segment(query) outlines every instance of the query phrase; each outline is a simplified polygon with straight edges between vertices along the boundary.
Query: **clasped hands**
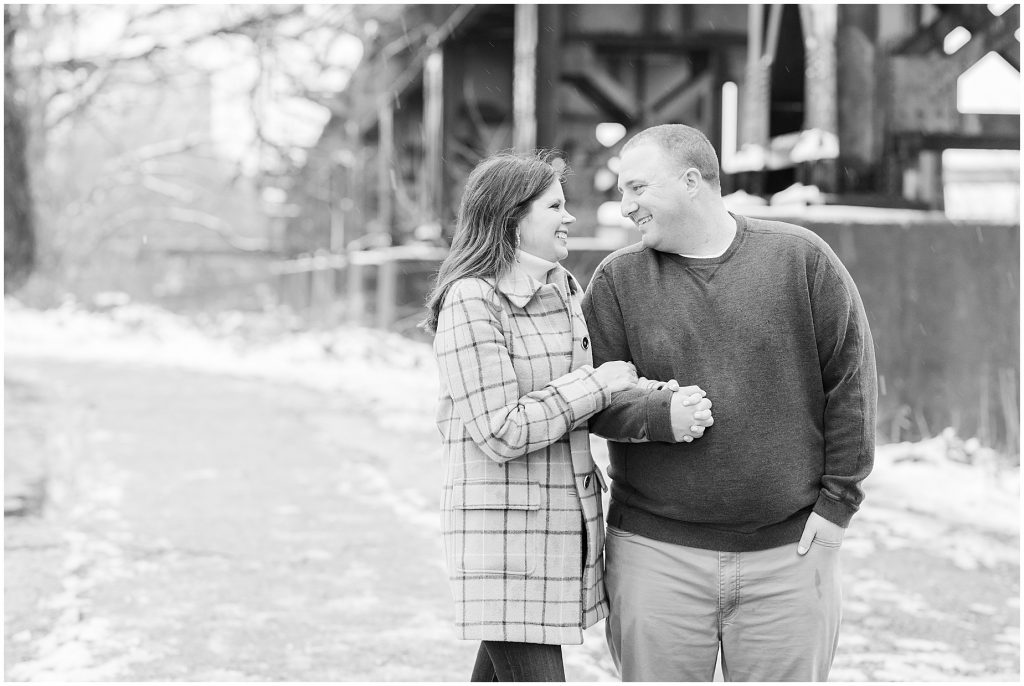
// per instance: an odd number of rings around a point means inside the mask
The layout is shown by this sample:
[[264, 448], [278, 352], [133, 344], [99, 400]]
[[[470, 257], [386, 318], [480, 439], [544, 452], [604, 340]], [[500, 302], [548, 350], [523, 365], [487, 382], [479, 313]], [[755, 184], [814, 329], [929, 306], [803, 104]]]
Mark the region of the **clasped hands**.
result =
[[714, 425], [714, 419], [711, 412], [712, 404], [711, 400], [706, 397], [706, 392], [696, 385], [680, 387], [677, 381], [673, 379], [665, 383], [663, 387], [673, 391], [670, 409], [671, 422], [674, 439], [678, 442], [691, 442], [695, 439], [702, 437], [706, 428]]
[[596, 371], [601, 382], [607, 386], [612, 393], [637, 386], [649, 390], [667, 389], [673, 391], [670, 409], [670, 414], [674, 441], [679, 442], [691, 442], [696, 438], [703, 436], [705, 429], [713, 425], [714, 421], [711, 411], [712, 402], [706, 398], [706, 393], [696, 385], [680, 386], [675, 379], [663, 382], [649, 380], [643, 377], [638, 377], [633, 363], [621, 361], [610, 361], [599, 366]]

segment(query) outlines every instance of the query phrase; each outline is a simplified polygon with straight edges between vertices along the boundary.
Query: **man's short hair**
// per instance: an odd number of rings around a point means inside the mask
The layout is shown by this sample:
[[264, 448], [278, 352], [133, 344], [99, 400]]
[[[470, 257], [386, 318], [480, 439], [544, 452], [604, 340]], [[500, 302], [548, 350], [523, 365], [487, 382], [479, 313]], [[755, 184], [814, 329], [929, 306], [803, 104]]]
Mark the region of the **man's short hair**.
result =
[[623, 147], [620, 154], [631, 148], [645, 144], [657, 145], [677, 166], [680, 172], [690, 167], [696, 168], [708, 184], [715, 188], [720, 188], [719, 165], [718, 157], [708, 138], [699, 130], [689, 126], [680, 124], [666, 124], [648, 128], [633, 136]]

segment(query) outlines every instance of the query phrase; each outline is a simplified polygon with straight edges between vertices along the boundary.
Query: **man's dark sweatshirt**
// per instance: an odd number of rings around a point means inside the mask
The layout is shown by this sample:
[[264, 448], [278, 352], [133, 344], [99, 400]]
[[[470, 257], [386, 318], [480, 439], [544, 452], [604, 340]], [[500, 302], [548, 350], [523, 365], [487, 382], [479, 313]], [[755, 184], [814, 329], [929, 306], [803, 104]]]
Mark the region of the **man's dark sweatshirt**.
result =
[[714, 425], [692, 443], [673, 443], [669, 408], [671, 391], [617, 393], [611, 406], [591, 419], [590, 430], [600, 435], [631, 435], [640, 442], [609, 442], [611, 490], [608, 524], [654, 539], [699, 548], [727, 551], [762, 550], [798, 541], [811, 510], [845, 528], [864, 497], [860, 484], [872, 469], [877, 395], [874, 349], [861, 298], [849, 274], [829, 246], [812, 231], [790, 224], [736, 216], [738, 231], [727, 252], [715, 258], [691, 258], [634, 245], [610, 254], [598, 267], [582, 304], [593, 344], [594, 366], [610, 360], [632, 360], [643, 377], [699, 385], [713, 402]]

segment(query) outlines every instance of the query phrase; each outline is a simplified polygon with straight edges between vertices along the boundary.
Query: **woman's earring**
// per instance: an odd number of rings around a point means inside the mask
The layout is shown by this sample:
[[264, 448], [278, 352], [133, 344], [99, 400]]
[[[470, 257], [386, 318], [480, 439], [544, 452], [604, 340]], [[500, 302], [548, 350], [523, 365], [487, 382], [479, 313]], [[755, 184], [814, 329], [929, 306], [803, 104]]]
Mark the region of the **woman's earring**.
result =
[[517, 229], [516, 234], [515, 247], [518, 249], [520, 246], [521, 240], [521, 236], [519, 231]]

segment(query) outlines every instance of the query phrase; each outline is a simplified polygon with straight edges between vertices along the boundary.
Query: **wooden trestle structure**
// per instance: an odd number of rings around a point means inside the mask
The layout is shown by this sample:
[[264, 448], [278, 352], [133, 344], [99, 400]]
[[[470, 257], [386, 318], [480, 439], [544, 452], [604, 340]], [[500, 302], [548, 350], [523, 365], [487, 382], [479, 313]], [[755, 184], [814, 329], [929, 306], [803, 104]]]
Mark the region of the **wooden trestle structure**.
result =
[[[597, 226], [596, 207], [617, 197], [605, 171], [618, 146], [606, 147], [594, 137], [597, 124], [621, 124], [628, 135], [650, 125], [681, 121], [706, 131], [722, 157], [725, 194], [738, 189], [766, 196], [798, 182], [815, 185], [836, 202], [942, 209], [940, 151], [949, 147], [1019, 149], [1019, 115], [960, 114], [956, 106], [956, 79], [982, 56], [993, 50], [1019, 70], [1019, 5], [996, 17], [985, 5], [688, 5], [522, 5], [416, 5], [383, 7], [379, 33], [344, 96], [350, 111], [342, 135], [324, 143], [349, 149], [349, 164], [339, 167], [337, 191], [353, 200], [342, 220], [352, 239], [364, 229], [388, 234], [390, 243], [406, 243], [418, 225], [437, 223], [448, 233], [466, 173], [482, 157], [499, 149], [560, 149], [574, 172], [565, 190], [584, 227]], [[971, 40], [953, 55], [943, 53], [943, 38], [958, 25], [970, 30]]]

